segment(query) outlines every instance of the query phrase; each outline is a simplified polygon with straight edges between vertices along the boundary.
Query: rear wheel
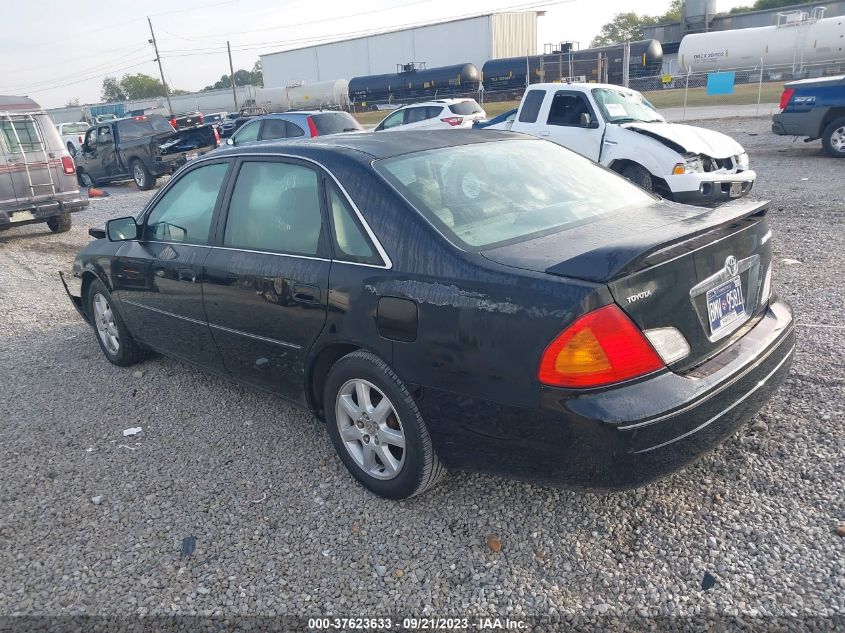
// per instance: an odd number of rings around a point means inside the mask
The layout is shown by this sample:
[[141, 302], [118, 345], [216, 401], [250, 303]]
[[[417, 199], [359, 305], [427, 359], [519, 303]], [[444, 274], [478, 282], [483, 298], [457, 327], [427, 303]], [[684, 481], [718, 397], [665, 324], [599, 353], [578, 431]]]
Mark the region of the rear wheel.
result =
[[77, 168], [77, 182], [80, 187], [88, 188], [94, 184], [91, 179], [89, 175], [83, 170]]
[[144, 191], [152, 189], [156, 183], [156, 179], [149, 171], [142, 161], [136, 159], [133, 161], [131, 166], [133, 179], [136, 185], [139, 189]]
[[636, 164], [631, 164], [621, 171], [621, 175], [648, 192], [654, 192], [654, 187], [653, 180], [651, 174], [643, 166]]
[[87, 312], [96, 334], [97, 341], [107, 359], [112, 363], [119, 366], [128, 366], [134, 364], [143, 358], [143, 350], [137, 345], [114, 307], [113, 299], [104, 284], [98, 280], [94, 280], [89, 287], [87, 294]]
[[439, 481], [445, 472], [438, 460], [425, 424], [412, 396], [394, 371], [382, 360], [370, 352], [356, 351], [340, 359], [329, 372], [324, 393], [324, 408], [328, 431], [339, 456], [351, 474], [369, 490], [385, 498], [404, 499], [425, 492]]
[[71, 156], [75, 156], [76, 152], [76, 150], [73, 144], [74, 143], [68, 142], [67, 145], [68, 152], [69, 152]]
[[822, 136], [822, 141], [825, 152], [830, 156], [837, 158], [845, 158], [845, 117], [834, 120], [825, 127]]
[[52, 217], [47, 220], [47, 225], [50, 230], [55, 233], [61, 233], [69, 231], [72, 225], [71, 215], [68, 213]]

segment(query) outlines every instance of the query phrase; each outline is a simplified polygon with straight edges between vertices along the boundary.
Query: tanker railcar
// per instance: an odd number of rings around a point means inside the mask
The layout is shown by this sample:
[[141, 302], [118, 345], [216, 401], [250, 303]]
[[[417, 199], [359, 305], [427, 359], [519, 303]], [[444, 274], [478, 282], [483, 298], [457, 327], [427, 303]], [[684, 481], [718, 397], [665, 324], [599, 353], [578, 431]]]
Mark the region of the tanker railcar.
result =
[[401, 104], [407, 101], [447, 97], [477, 92], [481, 84], [481, 74], [476, 66], [470, 62], [456, 65], [417, 70], [406, 72], [354, 77], [349, 82], [349, 100], [355, 106], [367, 108], [380, 104], [391, 103]]
[[[599, 73], [599, 56], [607, 62], [607, 83], [622, 84], [624, 71], [624, 45], [609, 46], [541, 55], [490, 60], [483, 65], [484, 88], [486, 93], [519, 90], [525, 87], [527, 73], [531, 83], [559, 81], [568, 77], [585, 77], [587, 81], [597, 82], [604, 79]], [[639, 78], [656, 76], [661, 73], [663, 57], [662, 47], [659, 41], [652, 39], [630, 42], [629, 77], [632, 81]]]

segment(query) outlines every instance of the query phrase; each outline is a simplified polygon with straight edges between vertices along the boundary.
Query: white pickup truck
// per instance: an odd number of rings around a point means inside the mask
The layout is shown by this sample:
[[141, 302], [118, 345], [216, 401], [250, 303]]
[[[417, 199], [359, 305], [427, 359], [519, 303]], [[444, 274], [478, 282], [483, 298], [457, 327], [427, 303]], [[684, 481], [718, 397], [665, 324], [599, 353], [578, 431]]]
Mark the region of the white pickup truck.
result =
[[749, 168], [748, 155], [740, 144], [728, 136], [714, 131], [688, 125], [668, 123], [640, 93], [620, 86], [601, 84], [548, 83], [531, 85], [524, 95], [514, 120], [493, 126], [547, 139], [570, 149], [623, 175], [643, 188], [675, 201], [691, 204], [713, 204], [745, 195], [752, 189], [757, 174]]

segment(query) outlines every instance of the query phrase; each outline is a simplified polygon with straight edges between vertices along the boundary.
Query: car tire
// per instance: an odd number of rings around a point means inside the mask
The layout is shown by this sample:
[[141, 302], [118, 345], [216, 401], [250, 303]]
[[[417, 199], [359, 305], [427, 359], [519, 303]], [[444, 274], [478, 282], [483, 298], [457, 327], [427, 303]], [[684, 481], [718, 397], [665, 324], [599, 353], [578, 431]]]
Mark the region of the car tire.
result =
[[826, 126], [822, 134], [822, 142], [825, 152], [830, 156], [836, 158], [845, 158], [845, 116], [831, 122]]
[[133, 179], [139, 190], [146, 191], [154, 188], [157, 180], [149, 171], [142, 161], [135, 159], [132, 162], [130, 167]]
[[114, 306], [114, 301], [108, 290], [100, 280], [94, 280], [88, 288], [86, 296], [86, 310], [95, 332], [95, 337], [101, 349], [108, 360], [115, 365], [123, 367], [132, 365], [142, 360], [144, 356], [143, 349], [135, 342]]
[[61, 215], [52, 217], [47, 220], [47, 225], [50, 230], [55, 233], [61, 233], [69, 231], [72, 225], [72, 219], [70, 213], [66, 213]]
[[621, 175], [646, 191], [652, 193], [654, 190], [654, 186], [652, 176], [645, 168], [638, 164], [631, 164], [621, 171]]
[[67, 146], [68, 151], [72, 157], [76, 155], [76, 150], [73, 144], [74, 143], [69, 142], [68, 141]]
[[334, 364], [328, 375], [323, 395], [325, 416], [328, 431], [339, 457], [351, 474], [371, 492], [388, 499], [406, 499], [430, 490], [446, 473], [437, 457], [428, 431], [413, 397], [395, 372], [379, 357], [369, 352], [359, 350], [343, 357]]

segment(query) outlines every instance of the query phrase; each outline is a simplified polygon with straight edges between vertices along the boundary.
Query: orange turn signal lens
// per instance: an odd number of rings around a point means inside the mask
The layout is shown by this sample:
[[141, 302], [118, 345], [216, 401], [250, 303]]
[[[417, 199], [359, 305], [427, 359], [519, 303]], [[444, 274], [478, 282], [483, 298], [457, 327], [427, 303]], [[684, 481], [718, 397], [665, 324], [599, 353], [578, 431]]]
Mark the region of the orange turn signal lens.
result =
[[682, 163], [679, 163], [674, 166], [673, 171], [672, 170], [673, 175], [682, 175], [686, 173], [686, 165]]

